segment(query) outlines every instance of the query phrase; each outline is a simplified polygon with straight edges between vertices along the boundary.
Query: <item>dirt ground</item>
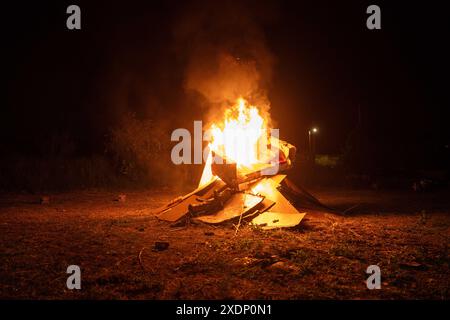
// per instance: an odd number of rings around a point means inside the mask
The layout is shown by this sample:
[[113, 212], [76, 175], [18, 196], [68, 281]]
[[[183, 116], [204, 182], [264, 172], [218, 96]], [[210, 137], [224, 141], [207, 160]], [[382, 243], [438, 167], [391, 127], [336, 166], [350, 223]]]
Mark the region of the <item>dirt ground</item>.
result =
[[[38, 195], [6, 194], [0, 196], [0, 299], [449, 299], [450, 192], [446, 191], [423, 194], [389, 191], [312, 190], [323, 203], [342, 209], [354, 207], [344, 215], [314, 212], [308, 212], [301, 225], [293, 229], [265, 231], [242, 225], [236, 235], [234, 224], [214, 226], [199, 224], [179, 228], [158, 220], [148, 212], [179, 195], [166, 189], [141, 192], [127, 192], [126, 202], [114, 201], [119, 193], [102, 191], [50, 194], [50, 204], [40, 204]], [[366, 286], [366, 268], [370, 265], [379, 265], [382, 275], [382, 286], [380, 290], [369, 290]], [[74, 264], [81, 267], [81, 290], [68, 290], [66, 268]], [[168, 249], [161, 251], [154, 250], [155, 241], [168, 241]]]

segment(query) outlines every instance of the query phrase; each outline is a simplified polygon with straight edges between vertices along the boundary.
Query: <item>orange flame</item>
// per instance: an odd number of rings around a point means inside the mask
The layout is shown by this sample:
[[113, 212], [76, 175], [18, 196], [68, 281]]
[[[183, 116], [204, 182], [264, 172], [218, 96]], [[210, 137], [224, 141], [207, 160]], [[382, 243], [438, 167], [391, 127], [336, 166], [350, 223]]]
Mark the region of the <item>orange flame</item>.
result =
[[247, 166], [247, 167], [259, 162], [258, 158], [258, 146], [266, 141], [267, 135], [267, 129], [264, 120], [255, 106], [249, 106], [245, 99], [239, 98], [236, 105], [231, 108], [226, 110], [224, 121], [222, 125], [213, 124], [210, 129], [211, 137], [210, 149], [236, 163], [238, 167]]
[[[235, 162], [239, 168], [251, 168], [252, 166], [263, 162], [261, 155], [262, 147], [267, 147], [267, 129], [266, 122], [260, 113], [257, 107], [249, 105], [247, 101], [243, 98], [239, 98], [234, 106], [226, 110], [223, 122], [212, 124], [209, 129], [210, 139], [209, 148], [220, 156], [225, 157], [227, 161]], [[213, 160], [210, 152], [208, 157], [200, 183], [202, 185], [210, 181], [213, 177], [211, 172], [210, 165]]]

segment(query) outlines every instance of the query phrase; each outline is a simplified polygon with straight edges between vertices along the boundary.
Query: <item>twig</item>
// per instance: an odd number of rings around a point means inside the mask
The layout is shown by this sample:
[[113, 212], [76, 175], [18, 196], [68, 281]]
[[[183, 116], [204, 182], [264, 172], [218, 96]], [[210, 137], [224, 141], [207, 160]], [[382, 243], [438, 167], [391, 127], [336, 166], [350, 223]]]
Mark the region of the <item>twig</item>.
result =
[[243, 207], [241, 211], [241, 213], [239, 219], [238, 226], [237, 224], [235, 232], [234, 236], [236, 236], [238, 232], [241, 222], [243, 213], [244, 213], [245, 203], [246, 195], [244, 192], [244, 196]]
[[182, 227], [175, 227], [169, 230], [169, 231], [173, 232], [171, 231], [175, 231], [186, 230], [188, 227], [186, 225]]
[[238, 232], [241, 222], [242, 217], [242, 213], [241, 213], [239, 221], [237, 225], [236, 227], [235, 225], [235, 230], [236, 228], [234, 236], [236, 236]]
[[134, 256], [132, 255], [130, 256], [128, 256], [118, 261], [115, 265], [118, 266], [124, 261]]
[[146, 248], [147, 247], [143, 247], [140, 251], [138, 257], [139, 263], [141, 267], [144, 271], [147, 271], [144, 266], [143, 266], [141, 257], [143, 252]]
[[344, 214], [345, 214], [350, 211], [361, 205], [362, 204], [357, 204], [353, 206], [352, 206], [349, 208], [348, 208], [341, 213]]
[[348, 230], [355, 236], [358, 238], [361, 238], [361, 235], [349, 228]]

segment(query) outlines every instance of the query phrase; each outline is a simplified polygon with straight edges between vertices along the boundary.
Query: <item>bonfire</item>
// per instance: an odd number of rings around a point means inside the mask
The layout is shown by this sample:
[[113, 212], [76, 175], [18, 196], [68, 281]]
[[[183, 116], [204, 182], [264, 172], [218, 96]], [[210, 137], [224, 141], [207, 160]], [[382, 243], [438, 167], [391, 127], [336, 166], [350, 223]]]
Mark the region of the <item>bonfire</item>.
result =
[[234, 106], [226, 109], [222, 121], [211, 124], [206, 132], [209, 139], [206, 162], [197, 189], [153, 211], [159, 219], [175, 223], [194, 221], [210, 224], [218, 224], [237, 221], [237, 228], [244, 222], [262, 229], [293, 227], [299, 225], [306, 213], [303, 209], [324, 207], [318, 200], [303, 189], [293, 184], [286, 176], [286, 172], [293, 167], [297, 150], [295, 146], [279, 139], [277, 130], [268, 127], [269, 120], [262, 116], [257, 106], [251, 106], [244, 98], [239, 98]]

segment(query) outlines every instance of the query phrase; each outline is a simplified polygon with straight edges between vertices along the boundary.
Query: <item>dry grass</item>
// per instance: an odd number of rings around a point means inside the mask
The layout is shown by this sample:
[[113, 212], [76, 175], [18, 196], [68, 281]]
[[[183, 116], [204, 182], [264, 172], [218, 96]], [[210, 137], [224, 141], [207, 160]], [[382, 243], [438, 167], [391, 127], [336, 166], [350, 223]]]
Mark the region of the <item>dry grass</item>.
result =
[[[9, 299], [300, 299], [449, 299], [449, 231], [450, 223], [448, 195], [418, 195], [391, 193], [329, 191], [314, 193], [327, 204], [344, 207], [357, 203], [362, 204], [346, 216], [312, 212], [307, 215], [300, 227], [290, 230], [275, 230], [266, 232], [242, 225], [237, 236], [232, 225], [217, 227], [199, 224], [183, 228], [174, 228], [150, 215], [148, 209], [160, 206], [175, 196], [174, 192], [161, 191], [127, 193], [127, 202], [113, 201], [118, 195], [107, 192], [82, 192], [51, 195], [50, 205], [40, 205], [37, 196], [13, 194], [0, 196], [0, 298]], [[382, 272], [382, 289], [370, 291], [365, 287], [366, 267], [372, 264], [380, 265]], [[66, 288], [66, 267], [72, 264], [80, 265], [82, 272], [82, 290], [72, 291]], [[169, 241], [169, 250], [153, 251], [153, 245], [158, 240]]]

